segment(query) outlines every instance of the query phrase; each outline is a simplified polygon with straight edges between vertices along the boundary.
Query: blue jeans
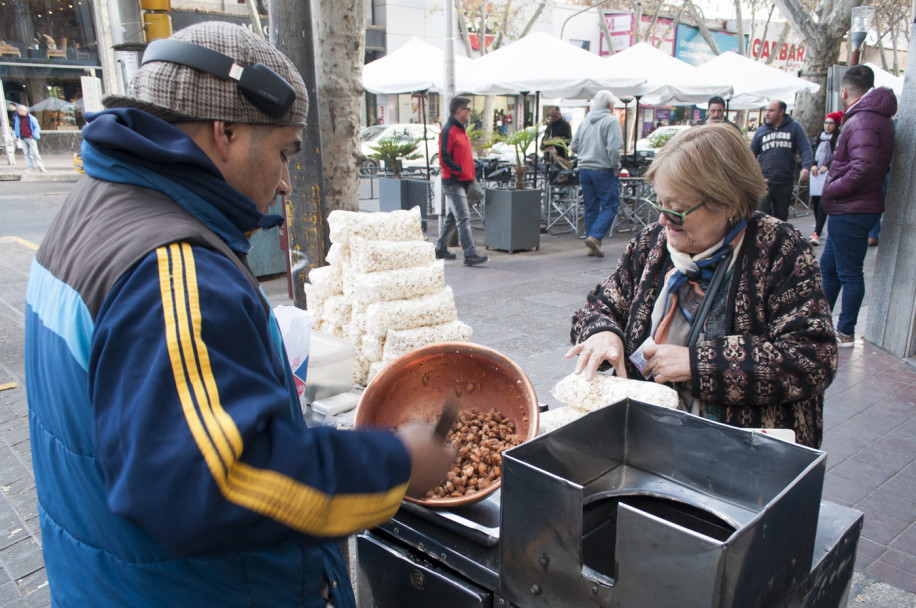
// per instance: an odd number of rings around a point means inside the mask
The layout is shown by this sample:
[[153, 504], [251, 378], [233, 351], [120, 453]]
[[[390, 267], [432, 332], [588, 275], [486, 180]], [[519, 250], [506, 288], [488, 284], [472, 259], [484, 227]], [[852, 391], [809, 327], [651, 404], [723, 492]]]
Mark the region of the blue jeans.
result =
[[22, 138], [23, 146], [23, 153], [29, 170], [33, 170], [37, 166], [38, 169], [44, 171], [43, 163], [38, 148], [37, 140], [33, 138]]
[[437, 243], [437, 250], [446, 252], [448, 244], [457, 227], [459, 242], [464, 252], [465, 259], [477, 255], [470, 223], [470, 212], [465, 188], [458, 184], [443, 184], [443, 189], [448, 207], [448, 212], [441, 228]]
[[585, 227], [586, 235], [595, 238], [600, 242], [610, 231], [619, 207], [619, 181], [616, 169], [580, 169], [579, 176], [585, 207]]
[[842, 289], [842, 307], [836, 327], [841, 333], [853, 336], [858, 315], [865, 292], [863, 265], [868, 247], [868, 234], [880, 217], [879, 213], [860, 214], [832, 215], [828, 218], [828, 235], [820, 262], [823, 285], [827, 301], [832, 311]]

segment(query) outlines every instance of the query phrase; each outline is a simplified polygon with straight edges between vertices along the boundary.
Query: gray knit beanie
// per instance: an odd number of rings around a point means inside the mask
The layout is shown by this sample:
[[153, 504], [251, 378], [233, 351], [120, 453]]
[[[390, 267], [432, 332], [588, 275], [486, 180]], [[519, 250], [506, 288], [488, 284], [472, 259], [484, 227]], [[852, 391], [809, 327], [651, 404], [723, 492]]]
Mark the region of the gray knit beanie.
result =
[[308, 96], [303, 80], [291, 61], [267, 41], [243, 27], [225, 22], [211, 21], [193, 25], [176, 32], [171, 38], [202, 46], [227, 55], [243, 68], [261, 62], [286, 80], [295, 89], [296, 99], [287, 113], [276, 119], [258, 109], [243, 96], [236, 81], [219, 77], [192, 67], [165, 61], [152, 61], [141, 66], [134, 76], [127, 96], [109, 95], [102, 99], [107, 108], [128, 107], [140, 109], [170, 122], [194, 120], [218, 120], [251, 124], [285, 126], [305, 125], [308, 108]]

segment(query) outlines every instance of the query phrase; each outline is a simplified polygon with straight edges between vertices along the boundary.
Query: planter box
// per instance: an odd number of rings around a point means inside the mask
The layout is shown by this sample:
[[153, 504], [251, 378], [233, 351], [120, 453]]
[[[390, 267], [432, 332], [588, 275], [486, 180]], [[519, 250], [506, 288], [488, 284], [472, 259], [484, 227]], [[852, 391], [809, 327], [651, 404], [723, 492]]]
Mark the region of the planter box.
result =
[[485, 191], [485, 203], [486, 247], [511, 252], [528, 249], [539, 249], [541, 206], [541, 190], [531, 189], [521, 190], [492, 189], [488, 187]]
[[425, 225], [429, 195], [430, 182], [423, 180], [397, 179], [385, 177], [379, 179], [379, 211], [408, 210], [418, 205], [421, 209], [421, 216]]

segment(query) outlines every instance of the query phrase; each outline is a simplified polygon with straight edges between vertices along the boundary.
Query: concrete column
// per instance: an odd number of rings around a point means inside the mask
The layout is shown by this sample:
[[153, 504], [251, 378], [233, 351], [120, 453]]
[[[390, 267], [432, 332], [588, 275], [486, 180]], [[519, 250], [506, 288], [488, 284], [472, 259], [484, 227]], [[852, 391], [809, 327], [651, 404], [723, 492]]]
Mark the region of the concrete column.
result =
[[[865, 339], [901, 358], [911, 358], [916, 352], [913, 333], [916, 328], [916, 241], [913, 237], [916, 232], [916, 156], [912, 152], [916, 146], [916, 73], [905, 73], [903, 95], [898, 101], [898, 119], [895, 140], [895, 150], [890, 177], [870, 300]], [[916, 53], [916, 37], [911, 35], [909, 53]]]

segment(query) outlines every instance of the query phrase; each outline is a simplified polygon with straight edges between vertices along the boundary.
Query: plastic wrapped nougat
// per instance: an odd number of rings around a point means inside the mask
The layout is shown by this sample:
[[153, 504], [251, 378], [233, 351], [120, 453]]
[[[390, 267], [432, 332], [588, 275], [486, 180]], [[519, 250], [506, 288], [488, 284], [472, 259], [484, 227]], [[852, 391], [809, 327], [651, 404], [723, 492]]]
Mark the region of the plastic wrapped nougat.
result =
[[458, 320], [438, 325], [402, 330], [390, 330], [386, 337], [383, 355], [383, 361], [390, 361], [412, 350], [429, 344], [452, 341], [468, 341], [472, 333], [470, 326]]
[[389, 330], [400, 330], [440, 324], [456, 320], [457, 314], [453, 293], [451, 287], [446, 287], [440, 292], [413, 299], [377, 302], [367, 305], [365, 312], [365, 331], [376, 336], [385, 336]]
[[421, 211], [418, 206], [410, 210], [398, 210], [385, 213], [365, 213], [335, 210], [328, 215], [329, 235], [331, 242], [338, 244], [348, 244], [353, 236], [371, 240], [410, 241], [424, 241], [421, 224]]
[[425, 266], [359, 274], [354, 277], [353, 284], [353, 299], [368, 303], [416, 298], [438, 292], [444, 289], [444, 265], [441, 260]]

